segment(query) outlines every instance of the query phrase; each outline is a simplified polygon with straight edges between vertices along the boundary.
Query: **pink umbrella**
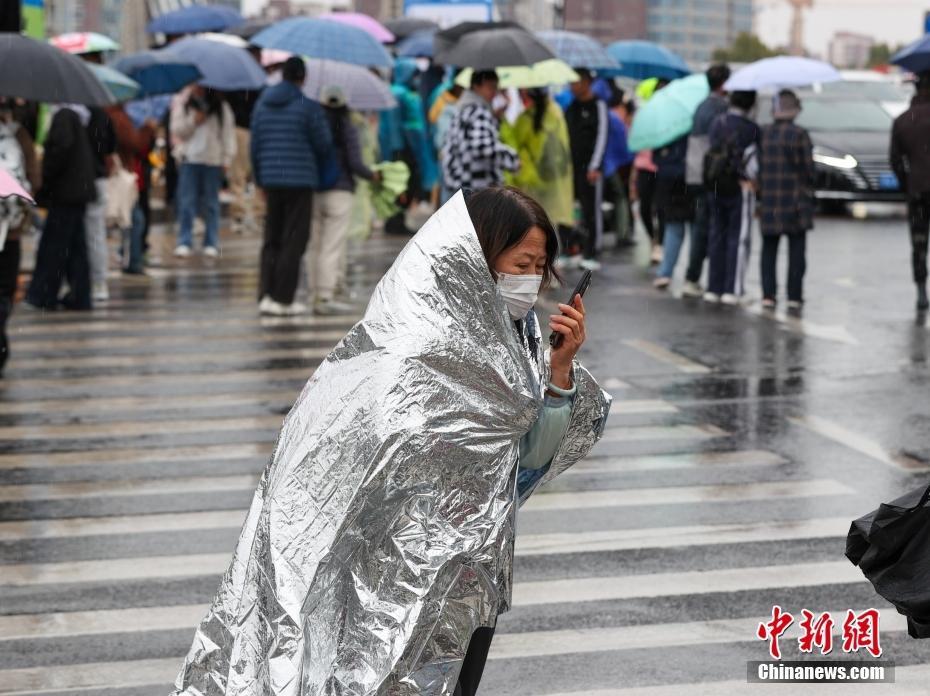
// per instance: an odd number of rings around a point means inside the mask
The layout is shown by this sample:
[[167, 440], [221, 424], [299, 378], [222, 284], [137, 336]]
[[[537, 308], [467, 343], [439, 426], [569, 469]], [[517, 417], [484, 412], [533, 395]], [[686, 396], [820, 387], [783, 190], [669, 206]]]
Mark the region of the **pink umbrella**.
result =
[[34, 199], [30, 196], [22, 186], [9, 172], [4, 169], [0, 168], [0, 198], [5, 198], [14, 196], [19, 197], [33, 204], [35, 203]]
[[262, 49], [261, 56], [261, 63], [262, 67], [267, 68], [273, 65], [278, 65], [288, 60], [293, 54], [288, 52], [275, 49]]
[[320, 18], [341, 23], [361, 29], [365, 31], [371, 35], [381, 43], [394, 43], [395, 37], [386, 27], [369, 15], [355, 12], [334, 12], [321, 15]]

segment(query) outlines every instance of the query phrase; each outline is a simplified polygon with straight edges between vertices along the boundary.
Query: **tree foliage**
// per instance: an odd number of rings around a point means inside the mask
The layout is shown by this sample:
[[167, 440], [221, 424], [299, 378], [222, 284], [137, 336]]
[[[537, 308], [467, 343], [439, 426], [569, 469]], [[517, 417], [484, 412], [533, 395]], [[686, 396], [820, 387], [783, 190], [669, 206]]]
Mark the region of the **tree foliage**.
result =
[[713, 60], [740, 63], [747, 63], [781, 54], [781, 52], [768, 46], [755, 35], [747, 32], [742, 32], [736, 36], [730, 47], [717, 49], [712, 54]]

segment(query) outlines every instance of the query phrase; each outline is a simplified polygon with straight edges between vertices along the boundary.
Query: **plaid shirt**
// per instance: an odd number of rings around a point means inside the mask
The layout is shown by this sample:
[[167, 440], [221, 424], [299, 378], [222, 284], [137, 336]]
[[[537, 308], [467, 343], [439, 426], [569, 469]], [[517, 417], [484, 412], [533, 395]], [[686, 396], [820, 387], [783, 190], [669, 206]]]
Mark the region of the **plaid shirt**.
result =
[[778, 121], [763, 128], [761, 145], [759, 182], [760, 190], [761, 230], [764, 235], [790, 234], [811, 229], [813, 225], [814, 164], [812, 154], [813, 146], [807, 131], [790, 121]]
[[487, 104], [471, 101], [460, 106], [447, 134], [442, 155], [442, 164], [445, 186], [453, 191], [463, 188], [477, 189], [504, 183], [504, 171], [512, 172], [519, 169], [520, 163], [517, 152], [501, 142], [497, 120]]

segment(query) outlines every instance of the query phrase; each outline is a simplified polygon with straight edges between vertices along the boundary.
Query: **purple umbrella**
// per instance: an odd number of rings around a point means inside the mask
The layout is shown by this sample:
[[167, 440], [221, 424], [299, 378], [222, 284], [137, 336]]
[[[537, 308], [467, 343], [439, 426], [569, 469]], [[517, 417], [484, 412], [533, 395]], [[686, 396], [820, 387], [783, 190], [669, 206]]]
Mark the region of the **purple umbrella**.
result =
[[386, 27], [369, 15], [355, 12], [333, 12], [321, 15], [320, 18], [341, 23], [361, 29], [371, 35], [381, 43], [394, 43], [395, 37]]

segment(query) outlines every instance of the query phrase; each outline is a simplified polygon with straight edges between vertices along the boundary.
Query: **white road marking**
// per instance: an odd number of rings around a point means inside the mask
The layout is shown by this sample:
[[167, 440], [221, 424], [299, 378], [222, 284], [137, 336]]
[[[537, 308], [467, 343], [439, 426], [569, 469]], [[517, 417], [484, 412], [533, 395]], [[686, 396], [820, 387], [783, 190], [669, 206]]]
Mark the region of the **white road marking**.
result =
[[699, 374], [705, 374], [711, 372], [711, 368], [698, 363], [648, 340], [640, 339], [628, 339], [623, 341], [624, 344], [658, 361], [672, 366], [684, 373]]
[[141, 436], [174, 435], [202, 433], [236, 432], [250, 430], [280, 429], [285, 417], [279, 414], [268, 415], [244, 417], [117, 421], [98, 423], [77, 423], [46, 425], [9, 426], [0, 428], [0, 440], [24, 440], [51, 441], [60, 439], [71, 440], [79, 440], [101, 438], [124, 438]]
[[41, 469], [74, 466], [123, 466], [156, 462], [181, 462], [218, 461], [271, 456], [273, 445], [270, 441], [256, 443], [238, 443], [174, 447], [119, 448], [96, 451], [74, 451], [27, 454], [0, 454], [0, 469]]
[[626, 415], [656, 413], [673, 413], [678, 412], [678, 408], [666, 401], [662, 400], [613, 400], [610, 411], [611, 415]]
[[697, 439], [704, 439], [727, 436], [727, 432], [713, 425], [705, 424], [699, 425], [645, 426], [607, 427], [604, 432], [600, 442], [614, 442], [643, 441], [654, 440], [659, 441]]
[[582, 476], [598, 474], [612, 474], [639, 471], [652, 471], [676, 469], [689, 469], [708, 470], [722, 465], [731, 466], [773, 466], [786, 463], [786, 459], [775, 453], [762, 450], [748, 450], [744, 451], [705, 452], [663, 455], [607, 457], [594, 457], [583, 460], [562, 474], [560, 478], [567, 476]]

